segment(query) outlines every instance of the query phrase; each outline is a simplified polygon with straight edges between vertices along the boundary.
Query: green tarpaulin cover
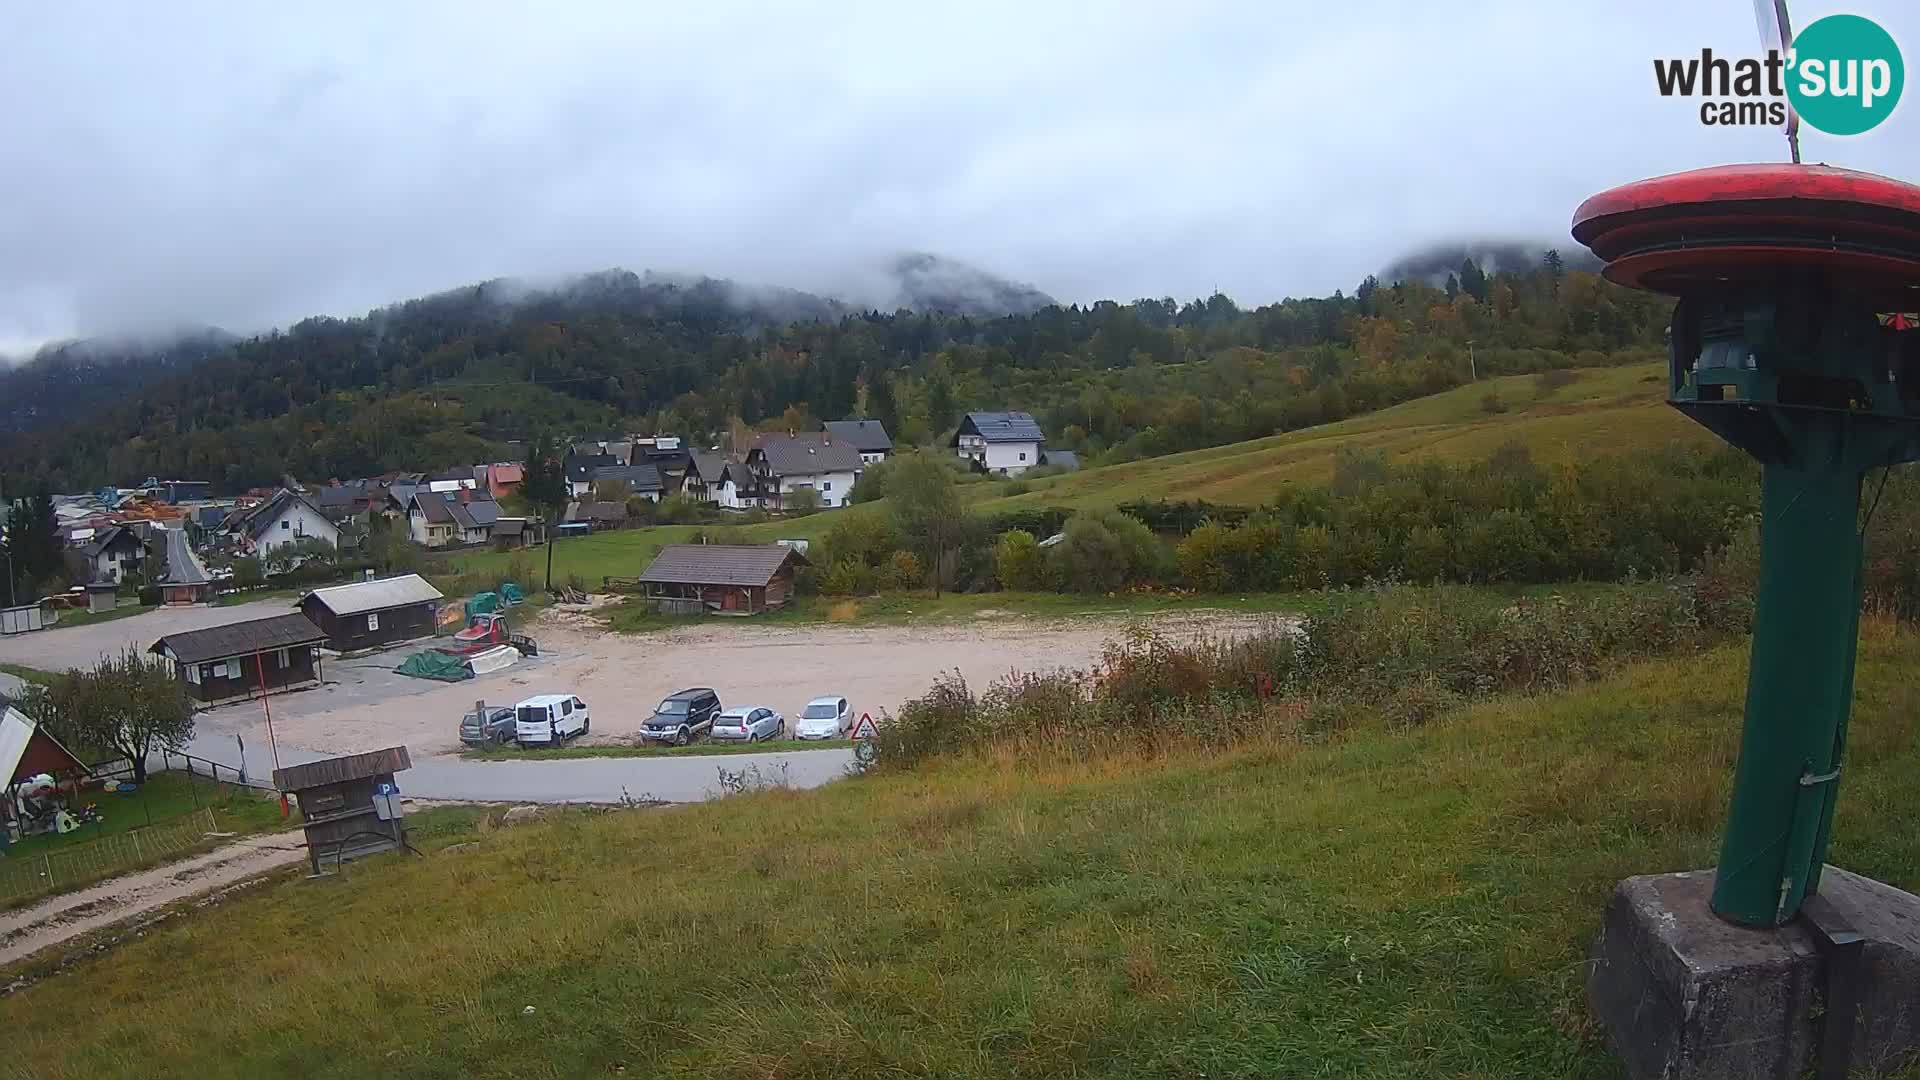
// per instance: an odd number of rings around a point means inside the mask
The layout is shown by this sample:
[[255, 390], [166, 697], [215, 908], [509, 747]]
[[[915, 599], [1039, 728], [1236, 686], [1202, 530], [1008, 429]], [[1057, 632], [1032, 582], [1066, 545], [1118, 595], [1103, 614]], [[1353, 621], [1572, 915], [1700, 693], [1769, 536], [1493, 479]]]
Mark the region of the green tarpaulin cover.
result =
[[498, 610], [500, 606], [498, 594], [492, 592], [480, 592], [465, 602], [465, 614], [470, 619], [477, 614], [489, 614]]
[[506, 604], [510, 606], [525, 602], [525, 598], [520, 586], [512, 582], [505, 582], [500, 586], [499, 594]]
[[396, 670], [403, 675], [452, 682], [472, 678], [472, 673], [464, 659], [434, 650], [426, 650], [409, 655]]

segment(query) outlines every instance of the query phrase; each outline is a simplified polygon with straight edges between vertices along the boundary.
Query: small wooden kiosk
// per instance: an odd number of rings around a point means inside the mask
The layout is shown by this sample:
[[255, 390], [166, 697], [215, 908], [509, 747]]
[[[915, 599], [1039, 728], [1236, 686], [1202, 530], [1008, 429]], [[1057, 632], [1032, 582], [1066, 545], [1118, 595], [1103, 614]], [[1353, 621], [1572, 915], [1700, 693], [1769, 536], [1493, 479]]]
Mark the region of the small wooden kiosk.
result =
[[320, 874], [323, 859], [337, 865], [342, 861], [407, 846], [396, 773], [410, 768], [410, 759], [405, 745], [365, 753], [327, 759], [275, 770], [272, 777], [279, 792], [293, 795], [299, 803], [313, 874]]

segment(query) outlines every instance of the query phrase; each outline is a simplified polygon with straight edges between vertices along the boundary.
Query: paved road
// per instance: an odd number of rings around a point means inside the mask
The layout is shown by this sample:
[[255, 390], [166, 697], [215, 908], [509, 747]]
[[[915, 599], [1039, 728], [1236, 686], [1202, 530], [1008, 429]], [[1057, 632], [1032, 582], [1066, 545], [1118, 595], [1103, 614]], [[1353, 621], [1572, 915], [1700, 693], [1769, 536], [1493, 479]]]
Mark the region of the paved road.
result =
[[[475, 761], [452, 755], [413, 758], [413, 768], [397, 777], [402, 791], [410, 797], [434, 800], [470, 800], [533, 803], [616, 803], [625, 798], [681, 802], [700, 801], [718, 794], [720, 768], [734, 773], [757, 767], [761, 776], [797, 788], [816, 787], [846, 775], [854, 759], [851, 750], [836, 748], [759, 754], [673, 755], [654, 757], [577, 758], [515, 761]], [[231, 736], [197, 737], [188, 748], [192, 754], [229, 766], [240, 765], [239, 749]], [[249, 741], [246, 748], [246, 765], [251, 780], [269, 782], [273, 766], [268, 747]], [[293, 765], [329, 756], [309, 751], [282, 747], [281, 765]]]
[[761, 754], [679, 755], [651, 758], [586, 758], [537, 761], [472, 761], [440, 756], [419, 763], [399, 778], [403, 791], [417, 798], [495, 800], [522, 802], [618, 802], [624, 797], [684, 802], [709, 798], [719, 793], [719, 769], [737, 773], [753, 767], [767, 780], [780, 780], [795, 788], [812, 788], [845, 776], [854, 758], [846, 748]]
[[279, 599], [217, 607], [200, 605], [156, 608], [142, 614], [78, 626], [56, 626], [48, 630], [0, 637], [0, 660], [51, 671], [90, 666], [104, 655], [114, 655], [131, 646], [143, 650], [156, 639], [167, 634], [286, 614], [294, 610], [291, 600]]

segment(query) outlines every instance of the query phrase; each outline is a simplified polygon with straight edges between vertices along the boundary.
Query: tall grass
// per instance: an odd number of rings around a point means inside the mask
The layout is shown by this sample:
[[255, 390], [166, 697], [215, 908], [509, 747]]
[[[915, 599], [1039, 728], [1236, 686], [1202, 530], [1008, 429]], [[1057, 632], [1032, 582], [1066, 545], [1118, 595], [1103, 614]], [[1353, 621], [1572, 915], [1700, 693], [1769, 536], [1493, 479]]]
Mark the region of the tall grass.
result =
[[1268, 739], [1305, 737], [1348, 727], [1360, 717], [1384, 718], [1390, 725], [1415, 726], [1461, 703], [1508, 691], [1545, 692], [1577, 685], [1632, 659], [1699, 651], [1746, 630], [1750, 609], [1724, 601], [1710, 584], [1688, 579], [1581, 594], [1520, 598], [1507, 605], [1489, 605], [1467, 588], [1373, 588], [1341, 592], [1299, 624], [1279, 622], [1241, 638], [1176, 641], [1142, 624], [1108, 646], [1093, 670], [1009, 674], [977, 693], [955, 672], [882, 726], [876, 745], [878, 768], [910, 768], [938, 757], [1008, 747], [1085, 756], [1138, 746], [1194, 745], [1216, 747]]

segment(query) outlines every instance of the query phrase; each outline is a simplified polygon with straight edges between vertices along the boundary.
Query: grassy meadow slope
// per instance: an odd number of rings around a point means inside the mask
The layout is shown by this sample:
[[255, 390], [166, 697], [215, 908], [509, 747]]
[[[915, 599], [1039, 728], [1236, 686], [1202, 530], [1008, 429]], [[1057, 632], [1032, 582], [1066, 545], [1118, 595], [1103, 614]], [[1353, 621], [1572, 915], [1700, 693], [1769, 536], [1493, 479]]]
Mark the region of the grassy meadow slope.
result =
[[[1533, 374], [1494, 378], [1340, 422], [1266, 438], [1027, 481], [1025, 494], [1008, 495], [1006, 482], [964, 485], [961, 492], [983, 513], [1040, 506], [1099, 507], [1141, 499], [1201, 499], [1220, 504], [1259, 505], [1286, 483], [1323, 484], [1331, 478], [1336, 457], [1348, 449], [1377, 452], [1397, 461], [1480, 461], [1511, 440], [1527, 446], [1537, 461], [1552, 462], [1677, 442], [1709, 447], [1714, 437], [1664, 404], [1666, 383], [1662, 364], [1574, 370], [1572, 384], [1545, 390]], [[592, 583], [607, 575], [637, 575], [662, 545], [684, 541], [700, 526], [658, 526], [564, 541], [556, 548], [555, 579], [576, 573]], [[885, 501], [743, 528], [749, 540], [818, 539], [843, 515], [884, 512]], [[511, 557], [491, 553], [462, 557], [453, 564], [471, 571], [502, 572]], [[521, 555], [539, 573], [544, 572], [544, 547]], [[1505, 411], [1490, 413], [1482, 403], [1489, 393], [1498, 397]]]
[[[1614, 882], [1624, 875], [1711, 865], [1724, 810], [1746, 668], [1742, 645], [1698, 656], [1640, 664], [1565, 695], [1502, 697], [1402, 731], [1367, 725], [1319, 738], [1276, 731], [1230, 753], [1108, 757], [1089, 762], [964, 760], [802, 792], [771, 791], [660, 811], [572, 814], [517, 829], [480, 831], [477, 848], [419, 858], [381, 857], [319, 882], [290, 879], [165, 926], [0, 1002], [13, 1070], [48, 1078], [124, 1075], [264, 1076], [1105, 1077], [1429, 1076], [1618, 1078], [1581, 1000], [1582, 961]], [[1920, 695], [1907, 675], [1920, 660], [1920, 637], [1870, 622], [1862, 647], [1852, 745], [1832, 861], [1908, 889], [1920, 886]]]
[[[1713, 437], [1665, 405], [1666, 377], [1662, 364], [1575, 370], [1576, 382], [1544, 391], [1534, 375], [1511, 376], [1487, 380], [1339, 422], [1261, 439], [1110, 466], [1033, 483], [1031, 493], [981, 502], [982, 511], [1024, 505], [1098, 506], [1140, 498], [1199, 499], [1225, 504], [1258, 505], [1283, 483], [1324, 483], [1332, 477], [1335, 457], [1347, 450], [1373, 451], [1396, 461], [1479, 461], [1510, 440], [1527, 446], [1537, 461], [1560, 462], [1611, 451], [1683, 441], [1709, 445]], [[1490, 393], [1498, 398], [1505, 411], [1490, 413], [1482, 402]]]

